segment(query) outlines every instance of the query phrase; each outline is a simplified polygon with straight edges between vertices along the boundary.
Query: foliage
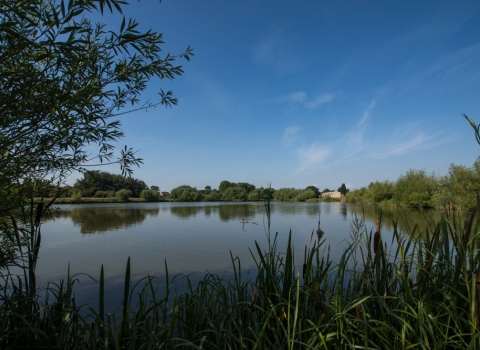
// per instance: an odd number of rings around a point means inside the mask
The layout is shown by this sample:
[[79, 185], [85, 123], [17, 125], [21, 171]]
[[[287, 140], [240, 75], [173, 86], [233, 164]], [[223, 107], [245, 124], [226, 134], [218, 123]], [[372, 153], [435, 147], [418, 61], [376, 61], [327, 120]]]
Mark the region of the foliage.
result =
[[121, 189], [127, 189], [131, 191], [133, 197], [138, 198], [143, 190], [148, 190], [148, 186], [141, 180], [101, 171], [88, 171], [83, 174], [83, 179], [79, 179], [74, 183], [74, 188], [81, 190], [85, 197], [92, 197], [99, 191], [118, 191]]
[[111, 190], [113, 191], [98, 191], [96, 192], [94, 197], [97, 198], [111, 198], [115, 197], [115, 191]]
[[297, 196], [295, 198], [296, 201], [307, 201], [308, 199], [317, 198], [314, 191], [311, 189], [307, 189], [297, 194]]
[[82, 202], [82, 195], [81, 191], [76, 191], [72, 193], [71, 198], [71, 202], [73, 203], [77, 203], [77, 204]]
[[251, 184], [243, 182], [238, 183], [234, 183], [225, 180], [220, 183], [219, 187], [219, 191], [223, 196], [223, 192], [229, 188], [234, 187], [238, 187], [244, 190], [246, 194], [247, 195], [254, 190], [255, 190], [255, 186]]
[[[118, 314], [105, 313], [105, 286], [104, 267], [99, 268], [98, 308], [79, 306], [75, 294], [76, 277], [69, 276], [58, 283], [49, 284], [42, 294], [27, 295], [19, 288], [12, 288], [10, 294], [5, 287], [0, 294], [0, 348], [5, 349], [37, 348], [86, 349], [133, 349], [224, 348], [227, 343], [229, 349], [429, 349], [473, 349], [477, 348], [480, 329], [478, 274], [480, 264], [479, 237], [480, 222], [473, 214], [445, 216], [419, 234], [416, 223], [401, 233], [395, 220], [391, 249], [385, 248], [381, 232], [374, 236], [366, 226], [364, 217], [356, 218], [351, 223], [352, 242], [342, 255], [337, 265], [333, 264], [323, 241], [318, 241], [312, 234], [310, 247], [306, 248], [301, 271], [295, 258], [290, 234], [285, 248], [280, 250], [277, 237], [267, 232], [268, 247], [263, 250], [256, 241], [251, 251], [257, 274], [252, 278], [243, 270], [240, 260], [232, 256], [232, 276], [208, 273], [195, 286], [188, 276], [170, 276], [165, 264], [165, 279], [160, 281], [148, 276], [135, 283], [129, 258], [126, 264], [121, 303]], [[177, 284], [186, 280], [186, 293], [176, 293]], [[12, 285], [14, 280], [6, 278], [4, 285]]]
[[221, 194], [221, 197], [222, 201], [245, 201], [247, 198], [247, 191], [243, 188], [239, 186], [234, 186], [236, 187], [229, 187], [224, 190]]
[[202, 194], [194, 187], [192, 187], [187, 185], [183, 185], [173, 189], [170, 193], [169, 199], [173, 201], [182, 202], [190, 202], [201, 201], [202, 199]]
[[220, 193], [224, 192], [227, 188], [231, 187], [235, 187], [235, 184], [230, 182], [226, 180], [225, 180], [221, 182], [218, 188], [218, 189]]
[[415, 170], [411, 169], [404, 175], [399, 177], [395, 185], [395, 199], [398, 203], [402, 203], [403, 205], [419, 207], [422, 206], [432, 206], [431, 199], [432, 195], [438, 191], [438, 182], [434, 174], [429, 175], [423, 170]]
[[344, 197], [349, 191], [349, 189], [347, 189], [345, 183], [341, 183], [343, 184], [338, 188], [337, 192], [338, 190]]
[[365, 196], [366, 191], [367, 193], [367, 188], [365, 187], [360, 187], [362, 188], [358, 189], [348, 192], [346, 196], [346, 202], [355, 203], [363, 203]]
[[257, 188], [248, 194], [248, 200], [251, 201], [263, 201], [261, 202], [269, 201], [273, 198], [273, 194], [275, 191], [273, 188], [269, 187], [268, 188], [260, 187], [261, 188]]
[[[190, 47], [180, 55], [161, 55], [162, 35], [154, 31], [140, 32], [136, 20], [124, 18], [118, 30], [108, 29], [104, 24], [92, 22], [90, 13], [98, 12], [103, 13], [107, 8], [113, 13], [121, 13], [127, 2], [116, 0], [37, 0], [21, 1], [7, 0], [0, 3], [0, 90], [0, 114], [2, 118], [0, 125], [0, 167], [2, 171], [0, 182], [1, 187], [30, 178], [46, 178], [48, 174], [61, 181], [73, 171], [92, 165], [91, 161], [95, 159], [101, 163], [119, 163], [123, 173], [131, 173], [131, 166], [141, 164], [141, 159], [136, 157], [132, 149], [124, 148], [119, 156], [115, 159], [113, 143], [123, 136], [119, 121], [111, 120], [120, 114], [115, 111], [140, 103], [140, 95], [151, 78], [173, 79], [183, 73], [182, 67], [175, 64], [179, 58], [189, 59], [192, 54]], [[161, 89], [159, 102], [143, 104], [140, 109], [152, 107], [162, 104], [170, 106], [178, 103], [170, 91], [164, 93]], [[84, 148], [88, 145], [98, 145], [98, 152], [90, 155]]]
[[395, 184], [387, 180], [381, 182], [377, 181], [370, 183], [368, 187], [368, 190], [365, 196], [367, 203], [372, 204], [377, 204], [381, 202], [389, 201], [394, 196], [395, 190]]
[[470, 118], [465, 114], [463, 113], [462, 115], [469, 123], [474, 130], [476, 140], [479, 145], [480, 145], [480, 124], [478, 125], [476, 125], [475, 121], [471, 118]]
[[204, 195], [203, 200], [207, 202], [214, 202], [219, 201], [221, 200], [221, 196], [219, 192], [216, 190], [214, 190], [210, 191]]
[[317, 198], [318, 198], [320, 194], [320, 190], [315, 186], [311, 185], [313, 186], [309, 186], [304, 189], [307, 190], [312, 190], [314, 193], [314, 197]]
[[142, 190], [142, 191], [140, 194], [140, 199], [141, 197], [144, 201], [151, 202], [155, 202], [160, 200], [160, 197], [158, 191], [154, 190]]
[[451, 164], [447, 175], [440, 177], [435, 176], [435, 174], [428, 174], [422, 170], [409, 170], [406, 174], [399, 177], [396, 182], [385, 181], [381, 182], [377, 181], [369, 184], [368, 188], [363, 187], [359, 189], [347, 193], [346, 201], [353, 203], [380, 204], [394, 204], [402, 206], [429, 207], [452, 209], [472, 209], [476, 208], [476, 197], [480, 187], [480, 156], [471, 167]]
[[273, 199], [277, 201], [295, 201], [296, 197], [302, 192], [302, 190], [293, 188], [283, 188], [276, 190], [273, 194]]
[[115, 193], [115, 198], [116, 198], [118, 202], [128, 202], [128, 201], [132, 196], [132, 192], [129, 190], [125, 189], [121, 189]]
[[247, 183], [243, 182], [236, 183], [236, 186], [233, 187], [239, 187], [243, 189], [246, 193], [247, 195], [254, 190], [255, 190], [256, 187], [252, 184]]

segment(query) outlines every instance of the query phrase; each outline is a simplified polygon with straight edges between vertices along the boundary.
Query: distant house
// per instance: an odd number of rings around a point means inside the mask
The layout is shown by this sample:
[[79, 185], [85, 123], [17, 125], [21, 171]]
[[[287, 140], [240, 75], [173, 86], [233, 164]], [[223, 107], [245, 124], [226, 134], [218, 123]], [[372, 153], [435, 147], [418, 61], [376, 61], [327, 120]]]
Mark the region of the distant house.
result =
[[169, 192], [163, 191], [159, 191], [160, 198], [161, 197], [163, 197], [164, 198], [169, 196], [170, 194]]
[[320, 197], [326, 197], [337, 198], [341, 198], [342, 196], [341, 192], [337, 191], [333, 191], [329, 192], [325, 192], [320, 194]]

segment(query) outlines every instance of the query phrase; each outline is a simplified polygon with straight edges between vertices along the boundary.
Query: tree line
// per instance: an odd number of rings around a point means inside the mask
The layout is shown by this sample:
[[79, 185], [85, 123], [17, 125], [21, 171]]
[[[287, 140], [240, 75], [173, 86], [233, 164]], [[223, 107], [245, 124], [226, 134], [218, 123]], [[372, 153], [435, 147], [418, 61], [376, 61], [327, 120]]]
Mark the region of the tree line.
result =
[[[204, 190], [199, 190], [195, 187], [184, 185], [174, 188], [170, 193], [169, 199], [173, 201], [185, 202], [208, 201], [233, 201], [237, 202], [250, 201], [263, 201], [269, 199], [277, 201], [302, 201], [317, 200], [321, 193], [330, 192], [332, 191], [326, 187], [322, 192], [315, 186], [309, 186], [304, 189], [287, 188], [283, 188], [276, 190], [270, 187], [261, 187], [257, 188], [253, 185], [245, 182], [236, 183], [225, 180], [219, 184], [218, 189], [214, 189], [210, 186], [206, 186]], [[343, 194], [349, 192], [344, 183], [337, 189]]]
[[401, 175], [396, 181], [378, 181], [372, 182], [366, 187], [354, 190], [348, 193], [346, 197], [346, 202], [380, 205], [389, 205], [423, 207], [432, 207], [446, 209], [472, 209], [477, 207], [477, 195], [480, 188], [480, 156], [471, 167], [451, 164], [447, 174], [443, 176], [438, 176], [433, 172], [429, 174], [424, 170], [416, 170], [410, 169], [405, 175]]
[[73, 201], [80, 201], [81, 198], [115, 198], [120, 201], [125, 201], [131, 198], [141, 198], [147, 201], [155, 201], [160, 199], [159, 192], [159, 187], [155, 185], [148, 187], [144, 181], [142, 180], [102, 171], [89, 171], [82, 174], [83, 178], [77, 180], [73, 186], [66, 185], [59, 188], [50, 182], [43, 180], [37, 180], [34, 185], [32, 183], [32, 196], [36, 198], [52, 198], [56, 196], [62, 198], [72, 198]]

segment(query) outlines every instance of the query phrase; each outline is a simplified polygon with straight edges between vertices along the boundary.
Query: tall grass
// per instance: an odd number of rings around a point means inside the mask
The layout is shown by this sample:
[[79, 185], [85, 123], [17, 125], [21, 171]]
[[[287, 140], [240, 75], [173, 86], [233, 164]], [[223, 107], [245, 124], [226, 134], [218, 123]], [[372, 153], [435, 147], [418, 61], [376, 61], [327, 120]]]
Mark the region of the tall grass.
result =
[[[368, 230], [362, 217], [355, 218], [351, 224], [352, 241], [336, 265], [330, 260], [326, 237], [321, 241], [312, 237], [310, 247], [306, 247], [301, 271], [297, 268], [290, 236], [286, 247], [278, 247], [277, 234], [270, 235], [270, 207], [266, 204], [268, 245], [264, 251], [256, 241], [251, 251], [258, 272], [254, 280], [246, 278], [239, 259], [231, 255], [233, 276], [229, 279], [209, 273], [195, 286], [186, 276], [187, 286], [185, 293], [175, 292], [179, 276], [171, 277], [165, 264], [165, 288], [160, 291], [154, 277], [146, 277], [132, 286], [129, 260], [126, 266], [122, 305], [119, 315], [105, 314], [104, 275], [101, 267], [99, 283], [99, 309], [77, 305], [74, 290], [76, 278], [71, 276], [40, 291], [24, 286], [29, 274], [19, 279], [11, 273], [4, 274], [0, 302], [0, 343], [2, 349], [43, 348], [56, 349], [397, 349], [480, 349], [480, 291], [479, 218], [473, 213], [444, 215], [439, 222], [432, 223], [420, 235], [415, 224], [400, 233], [395, 222], [392, 242], [383, 242], [380, 217], [375, 232]], [[33, 259], [36, 244], [33, 239]]]

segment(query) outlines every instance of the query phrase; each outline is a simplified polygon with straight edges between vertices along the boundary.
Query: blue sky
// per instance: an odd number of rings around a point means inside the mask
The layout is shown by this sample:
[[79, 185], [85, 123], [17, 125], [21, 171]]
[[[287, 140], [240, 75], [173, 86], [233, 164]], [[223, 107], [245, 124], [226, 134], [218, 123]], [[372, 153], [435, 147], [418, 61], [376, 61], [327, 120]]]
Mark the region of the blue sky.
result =
[[[193, 47], [195, 55], [190, 62], [183, 61], [184, 75], [172, 81], [152, 81], [142, 96], [143, 100], [154, 99], [159, 89], [172, 90], [180, 105], [170, 109], [160, 107], [121, 116], [125, 136], [117, 145], [135, 148], [144, 163], [133, 176], [167, 191], [184, 184], [202, 189], [208, 185], [216, 189], [221, 181], [246, 182], [261, 186], [305, 188], [310, 185], [336, 190], [343, 182], [351, 189], [367, 186], [372, 181], [395, 180], [410, 169], [421, 169], [445, 176], [451, 163], [471, 166], [480, 152], [472, 130], [460, 114], [464, 113], [480, 122], [480, 1], [291, 1], [275, 0], [217, 1], [170, 0], [156, 1], [132, 1], [125, 11], [126, 15], [137, 19], [142, 30], [152, 29], [164, 34], [164, 52], [180, 53], [189, 45]], [[118, 173], [118, 167], [105, 167], [107, 171]]]

